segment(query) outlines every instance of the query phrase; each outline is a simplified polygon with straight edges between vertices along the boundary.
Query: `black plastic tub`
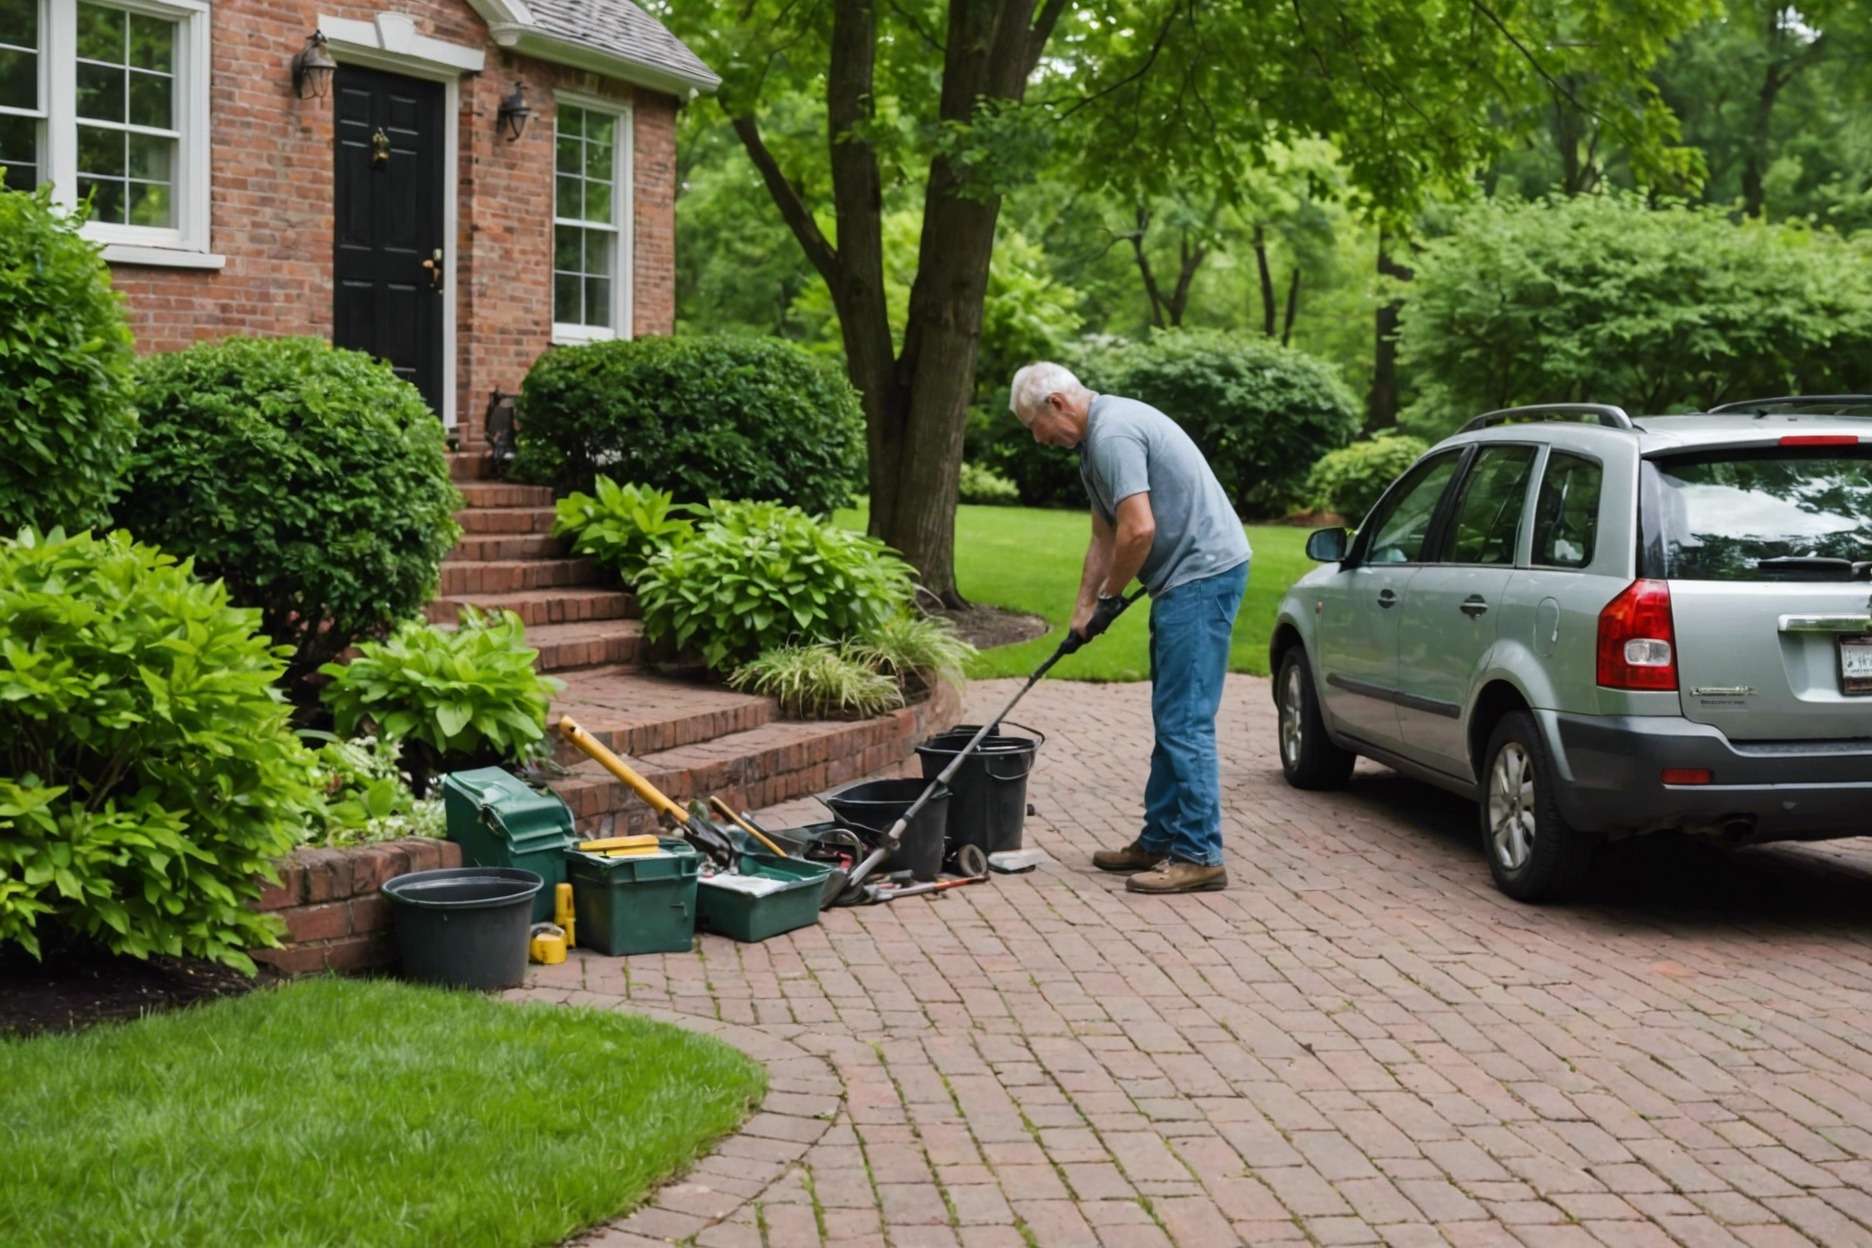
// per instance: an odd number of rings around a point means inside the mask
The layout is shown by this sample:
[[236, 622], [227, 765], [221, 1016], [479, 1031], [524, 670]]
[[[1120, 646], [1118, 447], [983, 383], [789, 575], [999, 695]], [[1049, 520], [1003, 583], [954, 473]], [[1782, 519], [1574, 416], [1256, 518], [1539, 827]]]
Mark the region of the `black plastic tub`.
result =
[[544, 885], [541, 875], [519, 868], [469, 867], [421, 871], [394, 877], [383, 884], [382, 891], [392, 901], [402, 977], [446, 986], [488, 990], [518, 987], [524, 980], [534, 897]]
[[[886, 832], [929, 786], [927, 781], [916, 779], [890, 779], [856, 783], [823, 798], [840, 822], [880, 835]], [[944, 850], [951, 792], [945, 784], [936, 791], [902, 835], [897, 852], [887, 857], [879, 870], [887, 872], [908, 868], [916, 881], [933, 881], [939, 876]]]
[[[962, 844], [974, 844], [988, 854], [1021, 849], [1023, 841], [1028, 779], [1045, 736], [1037, 730], [1004, 721], [999, 727], [1016, 729], [1027, 735], [991, 734], [962, 763], [948, 783], [953, 792], [947, 830], [950, 851]], [[965, 749], [980, 725], [961, 725], [927, 739], [917, 750], [925, 780], [935, 779]]]

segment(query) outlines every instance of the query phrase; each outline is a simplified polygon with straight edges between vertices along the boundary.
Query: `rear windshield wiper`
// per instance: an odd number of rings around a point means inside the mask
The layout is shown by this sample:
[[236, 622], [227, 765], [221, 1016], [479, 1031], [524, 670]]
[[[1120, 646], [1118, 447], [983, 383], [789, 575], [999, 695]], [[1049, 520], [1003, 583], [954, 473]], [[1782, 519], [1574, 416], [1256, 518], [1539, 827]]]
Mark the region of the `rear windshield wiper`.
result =
[[1840, 580], [1860, 579], [1872, 572], [1872, 560], [1854, 561], [1838, 557], [1808, 556], [1780, 556], [1757, 561], [1756, 570], [1766, 573], [1784, 572], [1797, 574], [1835, 573]]

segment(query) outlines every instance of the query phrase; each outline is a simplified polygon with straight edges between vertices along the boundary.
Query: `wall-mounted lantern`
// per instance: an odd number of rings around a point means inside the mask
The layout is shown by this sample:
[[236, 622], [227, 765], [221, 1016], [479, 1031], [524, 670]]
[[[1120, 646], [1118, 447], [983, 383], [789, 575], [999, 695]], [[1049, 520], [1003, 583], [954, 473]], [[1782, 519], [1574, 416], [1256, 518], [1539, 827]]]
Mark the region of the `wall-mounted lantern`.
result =
[[325, 98], [337, 65], [327, 48], [327, 40], [322, 31], [316, 31], [307, 37], [305, 47], [293, 57], [291, 64], [294, 90], [299, 99]]
[[532, 113], [525, 96], [524, 84], [516, 81], [512, 90], [501, 102], [498, 109], [497, 122], [499, 130], [505, 133], [509, 142], [517, 141], [521, 136]]

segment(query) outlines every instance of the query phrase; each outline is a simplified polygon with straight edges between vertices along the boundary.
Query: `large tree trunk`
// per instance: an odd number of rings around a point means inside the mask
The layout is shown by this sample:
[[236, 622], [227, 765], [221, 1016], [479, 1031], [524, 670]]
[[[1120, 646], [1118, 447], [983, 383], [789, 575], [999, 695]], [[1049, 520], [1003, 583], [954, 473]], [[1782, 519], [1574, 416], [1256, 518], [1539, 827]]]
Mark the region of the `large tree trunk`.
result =
[[[1390, 300], [1380, 305], [1375, 316], [1374, 365], [1373, 381], [1368, 398], [1368, 412], [1365, 431], [1369, 436], [1396, 427], [1398, 411], [1396, 372], [1396, 333], [1402, 301]], [[1380, 275], [1405, 280], [1412, 276], [1411, 270], [1394, 259], [1391, 249], [1394, 244], [1387, 231], [1380, 227], [1376, 270]]]

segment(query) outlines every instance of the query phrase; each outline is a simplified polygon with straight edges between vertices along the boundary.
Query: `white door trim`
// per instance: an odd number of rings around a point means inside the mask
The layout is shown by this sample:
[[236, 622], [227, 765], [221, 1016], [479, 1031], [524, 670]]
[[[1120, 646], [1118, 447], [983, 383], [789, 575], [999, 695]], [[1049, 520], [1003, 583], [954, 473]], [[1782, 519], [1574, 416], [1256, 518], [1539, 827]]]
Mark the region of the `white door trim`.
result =
[[446, 429], [457, 427], [457, 387], [458, 231], [460, 75], [481, 70], [485, 55], [482, 49], [453, 44], [415, 33], [412, 20], [402, 14], [379, 13], [373, 22], [320, 15], [319, 28], [327, 37], [329, 49], [337, 61], [443, 83], [445, 89], [443, 223], [446, 294], [443, 310], [442, 420]]

